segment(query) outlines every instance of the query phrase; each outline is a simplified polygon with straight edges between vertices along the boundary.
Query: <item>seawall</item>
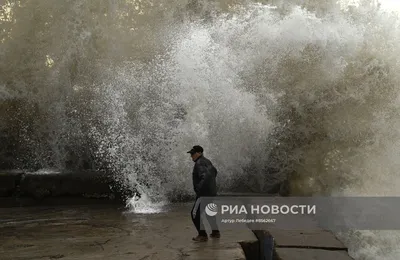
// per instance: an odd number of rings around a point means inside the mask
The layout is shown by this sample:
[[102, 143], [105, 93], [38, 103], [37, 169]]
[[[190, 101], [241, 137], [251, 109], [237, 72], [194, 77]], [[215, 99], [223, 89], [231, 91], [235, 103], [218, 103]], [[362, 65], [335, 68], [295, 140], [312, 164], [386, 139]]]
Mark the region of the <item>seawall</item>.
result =
[[20, 170], [4, 170], [0, 172], [0, 206], [26, 206], [42, 204], [55, 204], [66, 203], [68, 204], [72, 202], [77, 203], [81, 200], [87, 201], [106, 203], [124, 203], [125, 197], [133, 194], [135, 190], [121, 190], [111, 174], [100, 171], [84, 171], [70, 172], [50, 170], [48, 171], [28, 172]]

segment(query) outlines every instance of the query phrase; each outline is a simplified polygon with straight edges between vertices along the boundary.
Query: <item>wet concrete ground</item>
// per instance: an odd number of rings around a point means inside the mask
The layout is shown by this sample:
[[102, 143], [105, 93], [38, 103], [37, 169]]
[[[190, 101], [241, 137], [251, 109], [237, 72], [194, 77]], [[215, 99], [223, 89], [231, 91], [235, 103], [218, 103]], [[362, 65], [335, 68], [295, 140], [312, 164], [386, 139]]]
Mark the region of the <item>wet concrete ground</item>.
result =
[[204, 260], [209, 259], [245, 259], [238, 241], [254, 241], [255, 237], [251, 231], [242, 230], [224, 231], [220, 239], [214, 240], [210, 239], [207, 243], [195, 243], [190, 240], [196, 233], [190, 218], [191, 204], [175, 204], [168, 207], [166, 212], [154, 214], [139, 214], [127, 213], [115, 206], [108, 205], [37, 207], [0, 208], [0, 260], [33, 260], [60, 259], [64, 260], [115, 259], [121, 260], [188, 259]]

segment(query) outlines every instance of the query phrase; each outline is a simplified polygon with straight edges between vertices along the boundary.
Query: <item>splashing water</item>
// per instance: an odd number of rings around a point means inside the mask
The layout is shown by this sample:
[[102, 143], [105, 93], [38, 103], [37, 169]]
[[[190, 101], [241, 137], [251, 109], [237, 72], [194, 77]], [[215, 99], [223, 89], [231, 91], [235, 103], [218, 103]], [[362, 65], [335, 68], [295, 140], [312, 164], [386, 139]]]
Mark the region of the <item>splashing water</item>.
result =
[[128, 200], [126, 205], [129, 210], [134, 213], [143, 214], [151, 214], [160, 213], [165, 211], [165, 207], [167, 204], [167, 202], [162, 202], [154, 203], [147, 195], [142, 193], [140, 197], [136, 194], [130, 199]]
[[[136, 212], [149, 213], [162, 211], [164, 201], [192, 193], [190, 174], [192, 163], [186, 152], [193, 144], [205, 146], [206, 155], [218, 166], [221, 190], [231, 190], [240, 185], [251, 191], [263, 191], [271, 180], [265, 168], [278, 169], [277, 179], [289, 176], [295, 193], [305, 194], [385, 196], [398, 194], [400, 179], [398, 175], [400, 114], [399, 90], [399, 21], [396, 1], [374, 1], [291, 1], [269, 1], [269, 6], [248, 1], [158, 1], [65, 1], [61, 3], [48, 0], [25, 2], [7, 1], [1, 12], [0, 49], [0, 141], [5, 144], [0, 149], [0, 155], [8, 165], [29, 168], [100, 168], [112, 171], [122, 188], [134, 186], [141, 195], [127, 200], [127, 207]], [[400, 259], [400, 253], [397, 248], [400, 234], [394, 231], [355, 231], [337, 235], [349, 246], [351, 255], [358, 259]]]

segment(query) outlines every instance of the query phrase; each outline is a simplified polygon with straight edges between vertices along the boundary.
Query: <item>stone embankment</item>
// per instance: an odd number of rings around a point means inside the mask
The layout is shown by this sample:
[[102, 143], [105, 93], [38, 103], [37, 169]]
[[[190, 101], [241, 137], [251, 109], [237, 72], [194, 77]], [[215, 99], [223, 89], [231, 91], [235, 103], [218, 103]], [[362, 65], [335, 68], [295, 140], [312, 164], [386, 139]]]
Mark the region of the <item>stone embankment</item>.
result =
[[0, 205], [28, 205], [54, 201], [59, 204], [60, 200], [94, 199], [111, 202], [123, 202], [127, 192], [133, 194], [133, 191], [121, 190], [111, 174], [99, 171], [87, 171], [69, 172], [53, 171], [55, 170], [32, 172], [26, 172], [19, 170], [11, 170], [0, 172]]

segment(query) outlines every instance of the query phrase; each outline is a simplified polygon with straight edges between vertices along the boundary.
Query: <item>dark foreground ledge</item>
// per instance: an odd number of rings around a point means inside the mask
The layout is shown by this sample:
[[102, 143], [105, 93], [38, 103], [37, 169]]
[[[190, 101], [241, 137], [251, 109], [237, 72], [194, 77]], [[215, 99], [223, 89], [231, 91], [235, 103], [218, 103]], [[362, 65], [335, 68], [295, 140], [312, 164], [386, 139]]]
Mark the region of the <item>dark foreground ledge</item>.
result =
[[327, 260], [354, 260], [348, 255], [348, 250], [331, 232], [324, 230], [271, 230], [267, 231], [263, 230], [253, 230], [253, 232], [257, 238], [257, 241], [246, 241], [240, 243], [244, 251], [247, 260], [302, 260], [306, 259]]
[[[118, 185], [111, 174], [100, 171], [61, 172], [52, 170], [50, 171], [26, 172], [18, 170], [12, 170], [8, 171], [0, 171], [0, 206], [8, 206], [19, 205], [24, 206], [42, 204], [47, 204], [72, 203], [78, 203], [82, 200], [88, 201], [93, 200], [110, 203], [123, 203], [127, 195], [127, 191], [120, 190]], [[128, 192], [133, 194], [133, 190]]]

